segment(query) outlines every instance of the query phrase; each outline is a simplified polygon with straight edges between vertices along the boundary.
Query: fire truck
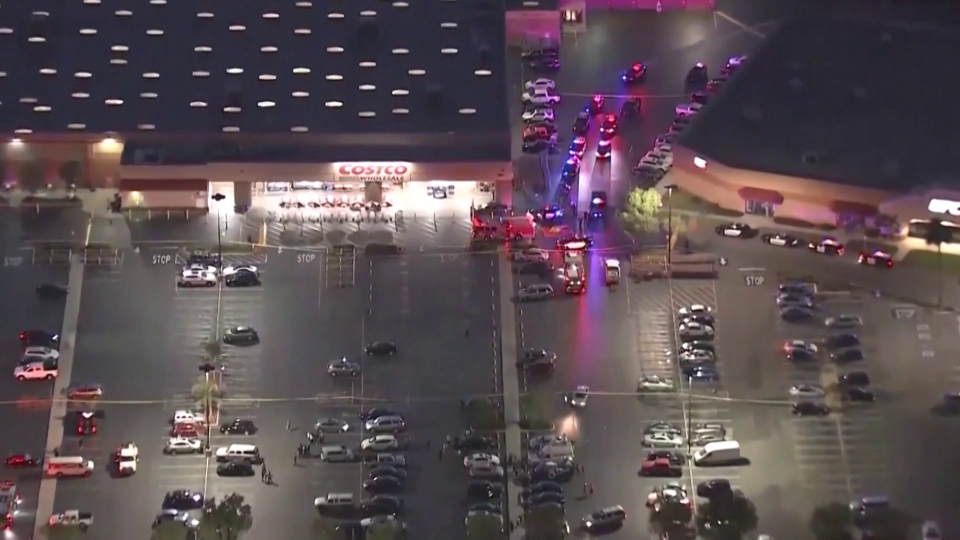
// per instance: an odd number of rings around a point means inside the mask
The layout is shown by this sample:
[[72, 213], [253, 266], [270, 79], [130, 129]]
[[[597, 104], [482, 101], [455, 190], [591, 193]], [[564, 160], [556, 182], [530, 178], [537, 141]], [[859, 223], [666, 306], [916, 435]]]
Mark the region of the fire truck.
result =
[[12, 529], [14, 518], [20, 499], [17, 491], [15, 482], [9, 480], [0, 481], [0, 521], [4, 530]]
[[533, 240], [536, 234], [536, 226], [533, 216], [528, 214], [517, 216], [487, 216], [476, 213], [472, 216], [472, 228], [471, 239], [479, 241], [508, 241]]
[[[564, 285], [565, 292], [569, 294], [580, 294], [585, 291], [586, 281], [583, 259], [583, 249], [570, 249], [565, 246], [563, 249], [563, 257], [564, 267], [563, 271]], [[575, 247], [580, 247], [579, 244]]]

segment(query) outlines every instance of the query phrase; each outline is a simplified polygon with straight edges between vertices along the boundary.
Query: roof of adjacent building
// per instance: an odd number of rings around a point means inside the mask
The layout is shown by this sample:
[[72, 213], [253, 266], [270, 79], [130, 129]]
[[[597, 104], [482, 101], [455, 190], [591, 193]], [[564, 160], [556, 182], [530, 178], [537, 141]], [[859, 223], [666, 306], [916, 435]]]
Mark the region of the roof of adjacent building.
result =
[[960, 34], [926, 24], [915, 23], [892, 25], [869, 21], [836, 18], [799, 20], [782, 26], [726, 85], [681, 138], [681, 145], [728, 166], [894, 191], [907, 191], [915, 187], [941, 181], [957, 170], [954, 150], [960, 142], [950, 113], [957, 109], [953, 91], [960, 82], [960, 63], [950, 60], [949, 51], [960, 49]]
[[227, 2], [220, 0], [33, 0], [3, 3], [0, 20], [0, 133], [195, 133], [202, 134], [245, 133], [394, 134], [409, 133], [508, 133], [505, 68], [503, 0], [353, 0], [349, 2], [290, 0]]

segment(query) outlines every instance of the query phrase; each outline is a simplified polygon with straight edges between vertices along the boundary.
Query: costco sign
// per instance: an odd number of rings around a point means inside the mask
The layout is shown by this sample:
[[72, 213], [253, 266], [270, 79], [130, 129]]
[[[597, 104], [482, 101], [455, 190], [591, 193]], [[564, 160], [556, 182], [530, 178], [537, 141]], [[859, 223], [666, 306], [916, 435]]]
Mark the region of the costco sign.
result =
[[407, 163], [387, 162], [348, 162], [335, 164], [336, 176], [337, 181], [387, 182], [405, 182], [410, 180], [411, 164]]

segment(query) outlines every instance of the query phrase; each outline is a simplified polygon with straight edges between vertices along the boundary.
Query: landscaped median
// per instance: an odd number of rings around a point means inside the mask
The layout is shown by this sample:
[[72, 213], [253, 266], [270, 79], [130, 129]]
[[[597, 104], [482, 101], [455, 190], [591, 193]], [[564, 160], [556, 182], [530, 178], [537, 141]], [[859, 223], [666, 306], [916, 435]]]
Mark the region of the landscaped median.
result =
[[901, 262], [905, 264], [910, 264], [929, 269], [953, 276], [960, 276], [960, 255], [949, 253], [945, 253], [939, 254], [935, 251], [921, 250], [911, 250], [905, 254]]

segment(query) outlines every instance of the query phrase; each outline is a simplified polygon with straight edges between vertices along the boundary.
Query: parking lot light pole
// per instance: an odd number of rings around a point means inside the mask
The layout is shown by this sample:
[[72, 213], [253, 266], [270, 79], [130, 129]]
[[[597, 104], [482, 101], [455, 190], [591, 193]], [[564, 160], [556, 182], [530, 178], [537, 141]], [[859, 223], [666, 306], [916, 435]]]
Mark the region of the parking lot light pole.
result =
[[668, 207], [668, 229], [667, 260], [668, 270], [672, 262], [672, 193], [678, 187], [674, 184], [669, 184], [665, 186], [667, 191]]
[[213, 401], [211, 382], [211, 373], [216, 370], [215, 366], [208, 362], [199, 366], [199, 370], [204, 373], [205, 380], [204, 413], [206, 428], [205, 453], [209, 455], [211, 451], [211, 429], [211, 412]]
[[218, 228], [217, 232], [218, 246], [218, 259], [222, 267], [222, 242], [221, 225], [220, 202], [226, 199], [226, 196], [220, 193], [215, 193], [211, 198], [215, 201], [216, 205], [217, 212]]
[[687, 379], [688, 384], [687, 389], [687, 422], [686, 431], [687, 453], [688, 456], [692, 456], [692, 439], [691, 435], [692, 429], [692, 376]]

